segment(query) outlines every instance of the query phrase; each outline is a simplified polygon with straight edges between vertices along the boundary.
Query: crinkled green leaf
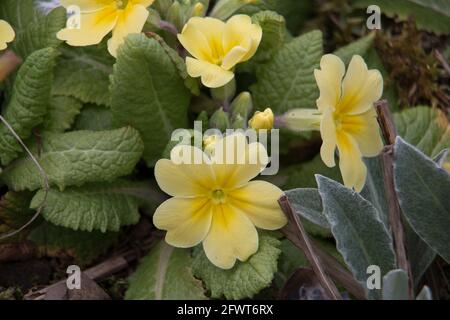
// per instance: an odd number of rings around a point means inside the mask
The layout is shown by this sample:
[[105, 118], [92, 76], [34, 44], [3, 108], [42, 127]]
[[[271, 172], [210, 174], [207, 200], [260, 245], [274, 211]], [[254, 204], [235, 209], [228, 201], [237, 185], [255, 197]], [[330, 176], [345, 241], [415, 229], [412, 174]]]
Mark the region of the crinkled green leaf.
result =
[[[336, 245], [338, 250], [342, 255], [357, 280], [365, 283], [368, 276], [366, 272], [368, 266], [373, 265], [379, 266], [383, 275], [395, 268], [396, 262], [391, 235], [381, 220], [379, 214], [373, 205], [362, 197], [357, 193], [328, 178], [317, 175], [317, 181], [324, 209], [324, 213], [331, 227], [331, 230], [336, 240]], [[372, 289], [374, 295], [376, 296], [380, 293]]]
[[105, 252], [118, 241], [119, 232], [112, 232], [104, 233], [97, 231], [88, 232], [82, 231], [74, 231], [70, 229], [53, 225], [50, 223], [44, 222], [33, 229], [28, 238], [38, 246], [39, 254], [45, 256], [57, 256], [63, 252], [76, 258], [77, 262], [83, 265], [90, 263], [94, 259]]
[[[86, 184], [81, 187], [70, 187], [62, 191], [55, 189], [50, 189], [41, 215], [48, 221], [56, 225], [77, 230], [87, 231], [98, 230], [103, 232], [110, 231], [117, 231], [123, 226], [137, 223], [139, 219], [138, 204], [138, 199], [131, 194], [134, 186], [132, 182], [118, 180], [110, 183], [96, 183]], [[43, 190], [39, 190], [31, 201], [30, 207], [34, 209], [38, 208], [44, 199], [45, 193]]]
[[299, 188], [285, 191], [285, 193], [289, 200], [295, 213], [298, 214], [316, 224], [322, 227], [327, 229], [330, 227], [326, 218], [323, 213], [322, 201], [319, 193], [317, 189], [309, 188]]
[[394, 114], [394, 118], [398, 133], [401, 137], [409, 143], [415, 145], [416, 147], [427, 155], [431, 157], [435, 156], [445, 148], [450, 148], [450, 126], [446, 116], [441, 110], [423, 106], [407, 109], [399, 113]]
[[426, 156], [414, 147], [404, 141], [400, 138], [397, 138], [395, 148], [394, 177], [395, 185], [402, 212], [414, 230], [427, 244], [447, 261], [450, 262], [450, 248], [448, 244], [450, 240], [450, 201], [449, 193], [450, 187], [450, 174], [431, 159]]
[[450, 2], [447, 0], [384, 0], [352, 0], [356, 7], [366, 8], [370, 5], [378, 5], [380, 8], [382, 13], [390, 17], [398, 16], [402, 20], [406, 20], [410, 17], [414, 17], [417, 26], [421, 29], [433, 32], [437, 34], [450, 34]]
[[403, 269], [396, 269], [390, 271], [383, 277], [382, 286], [382, 296], [383, 300], [409, 300], [408, 293], [408, 276]]
[[52, 96], [49, 103], [48, 107], [48, 111], [43, 124], [43, 128], [45, 131], [58, 132], [63, 132], [70, 128], [74, 122], [75, 118], [80, 112], [83, 105], [80, 101], [72, 97], [68, 96]]
[[80, 113], [75, 120], [74, 130], [90, 130], [94, 131], [111, 130], [112, 128], [112, 114], [110, 109], [106, 107], [93, 104], [84, 105]]
[[93, 103], [101, 105], [110, 105], [109, 81], [109, 77], [112, 72], [112, 66], [114, 62], [114, 58], [109, 54], [104, 43], [100, 45], [84, 47], [72, 47], [64, 46], [61, 50], [62, 54], [59, 59], [55, 71], [55, 80], [53, 86], [53, 93], [59, 95], [72, 96], [85, 103]]
[[131, 125], [140, 132], [145, 145], [144, 158], [150, 167], [159, 159], [173, 131], [178, 128], [187, 127], [187, 109], [190, 99], [190, 94], [170, 56], [157, 40], [142, 35], [131, 35], [127, 37], [124, 44], [119, 48], [117, 60], [111, 80], [110, 92], [112, 97], [111, 102], [113, 117], [113, 123], [117, 125]]
[[[5, 119], [19, 136], [23, 139], [28, 138], [31, 134], [31, 130], [42, 122], [47, 111], [50, 95], [53, 68], [57, 54], [57, 50], [50, 48], [46, 48], [35, 52], [29, 56], [20, 69], [15, 80], [11, 97], [3, 113]], [[16, 158], [22, 150], [21, 146], [6, 126], [2, 123], [0, 126], [0, 157], [2, 165], [6, 165]]]
[[149, 255], [142, 259], [138, 268], [135, 273], [130, 276], [129, 281], [129, 287], [124, 299], [131, 300], [201, 300], [206, 299], [202, 285], [200, 281], [194, 278], [191, 267], [192, 261], [188, 250], [184, 249], [180, 249], [172, 247], [161, 241], [156, 247], [152, 248]]
[[263, 32], [261, 41], [257, 51], [255, 55], [251, 61], [256, 61], [260, 62], [269, 60], [284, 44], [286, 29], [286, 25], [284, 17], [273, 11], [262, 11], [252, 16], [253, 23], [259, 24]]
[[372, 33], [355, 41], [335, 51], [334, 54], [340, 57], [344, 61], [345, 65], [348, 65], [354, 55], [359, 55], [364, 57], [369, 50], [373, 45], [375, 35], [376, 34]]
[[251, 89], [255, 103], [258, 108], [263, 108], [270, 106], [276, 113], [281, 113], [294, 108], [315, 108], [315, 102], [319, 95], [319, 93], [314, 76], [314, 69], [318, 68], [323, 53], [322, 42], [322, 33], [319, 31], [313, 31], [299, 37], [284, 45], [268, 63], [261, 66], [256, 72], [257, 82]]
[[259, 233], [259, 250], [245, 262], [237, 261], [235, 266], [229, 270], [223, 270], [213, 265], [206, 256], [202, 248], [196, 248], [194, 255], [193, 271], [195, 276], [203, 280], [206, 286], [211, 292], [212, 298], [243, 299], [252, 297], [263, 289], [269, 286], [272, 281], [277, 270], [277, 262], [280, 252], [280, 242], [273, 234], [267, 233]]
[[[76, 186], [88, 182], [111, 181], [118, 177], [130, 174], [141, 157], [143, 148], [142, 141], [137, 131], [129, 126], [121, 129], [95, 132], [89, 131], [77, 131], [60, 134], [48, 134], [43, 137], [41, 143], [39, 161], [47, 175], [51, 185], [59, 187], [62, 191], [66, 186]], [[23, 157], [14, 162], [4, 170], [0, 177], [14, 191], [27, 190], [36, 190], [42, 186], [42, 179], [35, 164], [27, 157]]]
[[2, 0], [0, 3], [0, 17], [11, 24], [15, 31], [16, 37], [10, 48], [16, 52], [20, 57], [25, 58], [35, 51], [41, 49], [48, 47], [55, 47], [62, 42], [56, 38], [56, 33], [64, 27], [66, 22], [66, 12], [64, 8], [60, 7], [53, 10], [46, 14], [41, 10], [38, 10], [35, 0], [20, 0], [20, 4], [15, 0]]

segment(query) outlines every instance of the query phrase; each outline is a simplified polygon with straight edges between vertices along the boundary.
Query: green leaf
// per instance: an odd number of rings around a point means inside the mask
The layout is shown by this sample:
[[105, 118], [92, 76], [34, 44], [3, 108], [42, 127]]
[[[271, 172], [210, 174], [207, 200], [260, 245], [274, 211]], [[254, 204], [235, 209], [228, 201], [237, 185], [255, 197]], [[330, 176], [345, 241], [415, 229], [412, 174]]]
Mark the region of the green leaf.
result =
[[106, 44], [102, 43], [101, 45], [84, 47], [72, 47], [64, 46], [61, 50], [62, 54], [55, 69], [55, 80], [53, 86], [53, 94], [59, 95], [72, 96], [85, 103], [93, 103], [101, 105], [110, 105], [109, 81], [109, 77], [113, 69], [114, 58], [107, 52]]
[[[61, 191], [54, 189], [50, 189], [43, 209], [42, 214], [45, 219], [53, 224], [75, 230], [90, 231], [95, 230], [99, 230], [103, 232], [110, 231], [119, 231], [122, 226], [134, 224], [138, 222], [140, 216], [138, 210], [138, 199], [134, 197], [130, 192], [134, 186], [132, 182], [118, 180], [110, 183], [98, 183], [86, 184], [81, 187], [71, 187]], [[30, 208], [37, 209], [44, 200], [45, 194], [44, 190], [39, 190], [31, 201]]]
[[112, 114], [110, 109], [106, 107], [93, 104], [88, 104], [83, 107], [80, 113], [76, 118], [74, 126], [74, 130], [90, 130], [95, 131], [112, 130]]
[[255, 103], [258, 108], [264, 108], [269, 106], [277, 113], [282, 113], [290, 109], [297, 108], [315, 108], [315, 102], [319, 95], [314, 76], [314, 69], [318, 68], [323, 53], [322, 44], [322, 33], [319, 31], [312, 31], [295, 39], [284, 45], [268, 63], [261, 66], [256, 73], [257, 83], [251, 87]]
[[38, 246], [39, 253], [44, 256], [54, 256], [60, 254], [62, 251], [76, 258], [76, 262], [85, 265], [89, 263], [100, 255], [104, 253], [117, 242], [119, 233], [115, 232], [102, 233], [97, 231], [90, 232], [78, 231], [56, 226], [43, 221], [40, 225], [33, 229], [28, 238]]
[[[13, 88], [11, 97], [7, 106], [3, 113], [3, 116], [20, 138], [25, 139], [31, 135], [31, 130], [42, 122], [47, 111], [48, 102], [49, 103], [53, 69], [57, 51], [51, 48], [46, 48], [35, 52], [29, 56], [18, 72]], [[3, 123], [0, 126], [0, 160], [3, 165], [7, 165], [13, 160], [22, 152], [22, 148], [16, 139]]]
[[257, 51], [255, 55], [252, 59], [252, 61], [258, 61], [258, 62], [270, 60], [275, 53], [283, 46], [286, 34], [286, 25], [284, 17], [272, 11], [262, 11], [252, 16], [253, 23], [257, 24], [262, 28], [263, 34], [260, 44]]
[[[48, 177], [50, 185], [57, 186], [62, 190], [67, 186], [78, 186], [87, 182], [111, 181], [119, 177], [130, 174], [141, 157], [143, 148], [142, 141], [137, 131], [129, 126], [121, 129], [95, 132], [89, 131], [77, 131], [60, 134], [48, 134], [42, 137], [39, 160], [41, 165]], [[42, 179], [35, 165], [30, 158], [25, 157], [15, 161], [2, 172], [1, 179], [14, 191], [27, 190], [36, 190], [42, 186]]]
[[326, 218], [323, 213], [322, 201], [319, 193], [317, 189], [309, 188], [302, 189], [300, 188], [284, 191], [289, 200], [295, 213], [324, 228], [329, 229], [330, 227]]
[[339, 169], [335, 167], [331, 168], [327, 167], [323, 162], [319, 154], [314, 158], [310, 161], [288, 167], [280, 172], [280, 176], [286, 177], [287, 179], [285, 183], [283, 183], [283, 189], [306, 188], [317, 188], [316, 180], [314, 174], [320, 174], [326, 176], [333, 179], [337, 181], [341, 181], [341, 177]]
[[190, 99], [190, 94], [170, 57], [158, 41], [142, 35], [131, 35], [127, 37], [124, 44], [119, 48], [117, 60], [111, 80], [110, 92], [112, 97], [111, 102], [113, 117], [113, 124], [118, 125], [131, 125], [141, 133], [144, 143], [144, 158], [150, 167], [160, 158], [162, 151], [169, 140], [173, 130], [187, 126], [187, 109]]
[[390, 234], [380, 219], [379, 214], [373, 205], [363, 198], [357, 193], [328, 178], [317, 175], [317, 181], [324, 209], [324, 213], [331, 227], [331, 230], [336, 240], [338, 251], [341, 253], [357, 280], [365, 283], [367, 279], [367, 267], [371, 265], [376, 265], [380, 267], [382, 275], [395, 268], [395, 255], [393, 249], [392, 239]]
[[[29, 205], [32, 197], [32, 192], [12, 192], [10, 191], [4, 194], [0, 200], [0, 235], [11, 232], [21, 227], [29, 221], [33, 217], [34, 211], [29, 209]], [[21, 232], [15, 236], [0, 240], [0, 244], [5, 243], [20, 242], [24, 239], [26, 231], [25, 232]]]
[[408, 276], [404, 270], [400, 269], [390, 270], [383, 278], [382, 284], [382, 294], [383, 300], [408, 300]]
[[395, 146], [394, 177], [396, 190], [403, 213], [409, 223], [416, 233], [434, 250], [448, 262], [450, 262], [450, 248], [447, 244], [450, 243], [450, 234], [448, 231], [450, 227], [450, 198], [447, 193], [450, 189], [450, 175], [448, 172], [418, 150], [398, 137]]
[[377, 5], [381, 8], [381, 12], [390, 17], [398, 16], [403, 21], [408, 20], [409, 17], [414, 17], [418, 28], [436, 33], [437, 34], [450, 34], [450, 2], [446, 0], [375, 0], [353, 0], [354, 5], [361, 8], [366, 8], [370, 5]]
[[414, 145], [428, 156], [433, 157], [440, 153], [444, 148], [450, 148], [450, 126], [446, 116], [441, 110], [423, 106], [407, 109], [399, 113], [394, 114], [394, 118], [398, 133], [401, 137], [409, 143]]
[[53, 10], [47, 15], [37, 9], [35, 0], [20, 0], [20, 6], [16, 0], [2, 0], [0, 3], [0, 17], [10, 23], [15, 31], [16, 37], [10, 48], [24, 59], [37, 50], [49, 47], [56, 47], [62, 42], [56, 38], [56, 33], [64, 27], [66, 23], [66, 12], [64, 8], [60, 7]]
[[68, 96], [52, 96], [48, 107], [48, 111], [43, 124], [43, 128], [45, 131], [58, 132], [63, 132], [69, 129], [72, 125], [76, 117], [80, 112], [83, 105], [80, 101], [72, 97]]
[[350, 63], [351, 59], [354, 55], [359, 55], [363, 57], [367, 54], [370, 48], [372, 48], [375, 37], [375, 33], [370, 33], [370, 34], [357, 40], [357, 41], [351, 43], [335, 51], [334, 54], [341, 58], [344, 62], [345, 65], [348, 65]]
[[124, 299], [131, 300], [201, 300], [206, 299], [202, 285], [200, 281], [194, 278], [191, 268], [192, 260], [188, 250], [175, 248], [168, 245], [162, 241], [141, 261], [135, 273], [130, 276], [129, 281], [129, 287]]
[[211, 298], [220, 298], [224, 296], [227, 299], [239, 299], [250, 298], [262, 290], [270, 285], [277, 270], [277, 262], [280, 251], [280, 241], [272, 234], [259, 232], [259, 250], [245, 262], [237, 261], [235, 266], [229, 270], [223, 270], [213, 265], [206, 256], [202, 248], [196, 248], [194, 255], [193, 271], [195, 276], [203, 280], [206, 286], [211, 292]]

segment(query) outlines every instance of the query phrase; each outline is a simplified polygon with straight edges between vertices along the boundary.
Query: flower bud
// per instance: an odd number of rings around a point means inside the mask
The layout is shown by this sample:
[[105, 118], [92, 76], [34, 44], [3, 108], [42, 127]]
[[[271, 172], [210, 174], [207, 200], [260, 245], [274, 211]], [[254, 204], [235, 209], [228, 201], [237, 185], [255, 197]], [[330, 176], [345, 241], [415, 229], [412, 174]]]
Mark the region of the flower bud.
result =
[[255, 113], [248, 123], [250, 128], [257, 130], [261, 129], [265, 129], [269, 130], [273, 128], [274, 122], [274, 115], [271, 109], [270, 108], [266, 108], [263, 112], [257, 111]]
[[321, 113], [315, 109], [292, 109], [284, 114], [280, 119], [280, 125], [290, 130], [297, 132], [305, 131], [320, 130], [320, 125], [322, 117]]
[[213, 17], [223, 20], [225, 20], [232, 16], [235, 12], [239, 10], [243, 7], [248, 4], [253, 4], [258, 2], [258, 0], [219, 0], [216, 4], [212, 10], [211, 15]]
[[224, 131], [228, 128], [230, 127], [230, 123], [229, 116], [224, 110], [223, 112], [223, 108], [221, 108], [218, 110], [211, 116], [210, 121], [210, 127], [219, 129], [220, 131]]
[[198, 2], [192, 7], [191, 16], [192, 17], [200, 17], [204, 16], [206, 12], [206, 8], [205, 7], [202, 3]]
[[181, 30], [181, 29], [184, 24], [184, 17], [180, 3], [176, 0], [169, 8], [167, 13], [166, 20], [171, 23], [179, 30]]
[[250, 93], [248, 92], [242, 92], [234, 99], [230, 106], [233, 121], [234, 120], [236, 120], [238, 116], [246, 122], [253, 108], [252, 98]]
[[238, 114], [236, 117], [234, 117], [231, 125], [232, 129], [246, 129], [246, 125], [247, 121], [242, 116]]
[[233, 98], [236, 92], [236, 82], [234, 78], [230, 81], [230, 82], [223, 86], [218, 88], [212, 88], [211, 90], [211, 94], [214, 99], [221, 101], [228, 101]]

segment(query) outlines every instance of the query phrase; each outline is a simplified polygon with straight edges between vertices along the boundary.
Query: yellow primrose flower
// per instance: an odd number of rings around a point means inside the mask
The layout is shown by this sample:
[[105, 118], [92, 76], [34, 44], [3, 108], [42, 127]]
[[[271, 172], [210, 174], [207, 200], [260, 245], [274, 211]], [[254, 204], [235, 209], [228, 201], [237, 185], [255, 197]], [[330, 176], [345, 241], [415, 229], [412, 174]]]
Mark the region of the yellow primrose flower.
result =
[[317, 106], [322, 115], [320, 130], [323, 142], [321, 149], [321, 156], [325, 164], [329, 167], [335, 166], [335, 148], [339, 150], [339, 164], [345, 186], [360, 192], [365, 184], [367, 169], [361, 157], [372, 157], [378, 155], [383, 147], [383, 143], [380, 134], [374, 103], [381, 98], [383, 90], [383, 81], [382, 76], [378, 70], [368, 70], [367, 66], [362, 57], [354, 55], [345, 74], [345, 66], [341, 59], [334, 55], [329, 54], [322, 57], [319, 70], [315, 70], [315, 77], [321, 94], [317, 102]]
[[149, 14], [146, 8], [152, 4], [155, 0], [61, 0], [61, 4], [66, 8], [73, 6], [79, 6], [81, 13], [80, 28], [67, 28], [63, 29], [57, 33], [57, 38], [66, 42], [72, 46], [85, 46], [99, 44], [105, 36], [112, 31], [112, 36], [108, 41], [108, 50], [112, 56], [116, 56], [118, 47], [123, 43], [124, 39], [128, 34], [141, 32]]
[[210, 17], [203, 18], [199, 17], [194, 17], [190, 19], [184, 27], [181, 34], [178, 35], [178, 39], [184, 47], [193, 57], [186, 57], [187, 72], [193, 77], [200, 77], [203, 84], [210, 88], [216, 88], [224, 86], [234, 78], [233, 68], [239, 63], [249, 60], [255, 53], [258, 47], [262, 37], [262, 30], [260, 26], [252, 23], [251, 18], [246, 15], [235, 15], [226, 22]]
[[15, 33], [13, 29], [8, 22], [4, 21], [5, 20], [0, 20], [0, 50], [3, 50], [7, 48], [7, 43], [8, 43], [13, 41], [15, 37]]
[[[279, 188], [265, 181], [250, 181], [264, 169], [268, 162], [267, 152], [263, 145], [257, 142], [249, 144], [242, 133], [236, 133], [215, 141], [213, 155], [209, 155], [194, 146], [180, 145], [174, 148], [171, 153], [171, 159], [162, 159], [157, 162], [155, 168], [155, 176], [161, 190], [174, 197], [160, 204], [152, 218], [156, 227], [167, 231], [165, 239], [167, 243], [176, 247], [187, 248], [195, 246], [202, 242], [207, 257], [215, 265], [224, 269], [232, 268], [236, 260], [245, 261], [258, 250], [258, 234], [255, 226], [262, 229], [275, 230], [284, 226], [287, 221], [277, 202], [282, 193]], [[192, 160], [201, 159], [202, 163], [195, 165], [193, 161], [177, 164], [179, 155], [187, 155]]]
[[250, 119], [248, 123], [250, 128], [257, 130], [261, 129], [265, 129], [269, 130], [273, 128], [274, 122], [274, 115], [271, 109], [270, 108], [266, 108], [263, 112], [257, 111], [255, 112], [254, 116]]

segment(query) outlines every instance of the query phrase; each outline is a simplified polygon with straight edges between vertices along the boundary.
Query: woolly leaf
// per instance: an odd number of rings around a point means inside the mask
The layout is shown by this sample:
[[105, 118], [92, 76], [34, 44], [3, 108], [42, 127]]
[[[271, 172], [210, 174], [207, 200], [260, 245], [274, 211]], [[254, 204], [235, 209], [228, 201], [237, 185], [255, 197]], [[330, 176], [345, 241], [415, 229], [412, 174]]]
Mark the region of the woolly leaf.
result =
[[44, 120], [43, 127], [45, 131], [58, 132], [63, 132], [70, 128], [74, 122], [75, 118], [79, 113], [83, 105], [80, 101], [72, 97], [68, 96], [52, 96], [48, 108], [48, 112]]

